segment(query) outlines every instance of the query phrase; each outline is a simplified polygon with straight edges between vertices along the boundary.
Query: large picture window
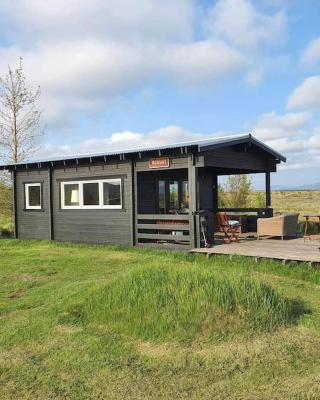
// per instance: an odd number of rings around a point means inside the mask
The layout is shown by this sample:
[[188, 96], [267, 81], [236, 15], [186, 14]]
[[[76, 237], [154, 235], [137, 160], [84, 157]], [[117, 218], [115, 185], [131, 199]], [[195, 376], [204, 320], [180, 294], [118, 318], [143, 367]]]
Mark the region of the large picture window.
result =
[[121, 179], [115, 179], [93, 180], [87, 181], [61, 182], [61, 209], [97, 209], [101, 208], [106, 209], [122, 209], [122, 190]]
[[28, 183], [30, 184], [25, 184], [25, 208], [28, 210], [41, 210], [42, 208], [42, 200], [41, 187], [41, 183]]

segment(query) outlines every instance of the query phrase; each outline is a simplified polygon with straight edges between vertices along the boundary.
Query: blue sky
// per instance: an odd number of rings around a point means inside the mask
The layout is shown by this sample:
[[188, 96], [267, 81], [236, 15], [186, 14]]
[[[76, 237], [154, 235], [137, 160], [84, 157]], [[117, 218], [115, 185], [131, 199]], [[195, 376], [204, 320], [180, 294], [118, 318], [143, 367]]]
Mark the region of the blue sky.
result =
[[31, 82], [42, 85], [41, 105], [45, 132], [38, 155], [49, 156], [106, 150], [249, 132], [253, 134], [287, 156], [288, 162], [272, 178], [272, 183], [292, 186], [320, 181], [320, 41], [320, 2], [316, 0], [202, 0], [91, 0], [46, 0], [2, 0], [0, 12], [0, 74], [4, 73], [8, 64], [15, 66], [19, 57], [23, 57], [24, 69]]

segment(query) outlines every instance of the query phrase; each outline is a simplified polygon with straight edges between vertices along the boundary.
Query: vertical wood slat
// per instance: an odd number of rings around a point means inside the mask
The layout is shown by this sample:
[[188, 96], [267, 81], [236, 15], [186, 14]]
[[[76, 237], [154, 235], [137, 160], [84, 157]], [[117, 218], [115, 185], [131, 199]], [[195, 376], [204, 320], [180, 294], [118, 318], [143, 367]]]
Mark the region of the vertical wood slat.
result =
[[138, 241], [137, 239], [138, 231], [137, 224], [138, 226], [138, 175], [136, 166], [134, 163], [133, 168], [133, 183], [134, 191], [133, 195], [134, 203], [132, 208], [134, 209], [134, 219], [135, 221], [134, 226], [133, 228], [135, 233], [134, 236], [134, 241], [133, 245], [137, 245]]
[[132, 225], [132, 246], [136, 246], [136, 227], [137, 223], [136, 218], [137, 212], [136, 207], [137, 201], [136, 197], [137, 191], [135, 167], [135, 163], [133, 159], [131, 159], [131, 184], [132, 212], [132, 217], [131, 221]]
[[213, 187], [213, 211], [216, 212], [217, 212], [219, 207], [218, 186], [218, 179], [217, 175], [214, 175], [212, 176], [213, 182], [212, 181]]
[[189, 193], [189, 213], [190, 223], [189, 221], [190, 227], [190, 244], [191, 248], [198, 247], [199, 237], [197, 229], [197, 222], [195, 212], [196, 214], [197, 208], [198, 198], [197, 194], [198, 170], [195, 164], [195, 156], [193, 153], [188, 159], [188, 171]]
[[48, 170], [48, 203], [49, 223], [49, 236], [50, 240], [54, 240], [54, 228], [53, 209], [53, 192], [52, 173], [52, 167], [49, 167]]
[[265, 182], [266, 200], [266, 208], [270, 207], [271, 205], [271, 187], [270, 172], [266, 172], [265, 175]]
[[13, 211], [14, 229], [14, 236], [17, 240], [18, 238], [18, 227], [17, 208], [17, 187], [16, 176], [17, 178], [16, 170], [13, 170], [11, 176], [12, 174], [13, 193]]

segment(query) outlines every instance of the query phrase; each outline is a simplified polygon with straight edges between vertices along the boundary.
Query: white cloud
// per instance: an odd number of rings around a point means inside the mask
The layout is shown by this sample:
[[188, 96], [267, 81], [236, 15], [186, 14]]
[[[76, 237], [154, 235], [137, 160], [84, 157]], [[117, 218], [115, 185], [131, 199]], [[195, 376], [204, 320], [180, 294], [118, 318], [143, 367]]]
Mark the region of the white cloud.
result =
[[264, 142], [272, 148], [283, 154], [287, 157], [287, 162], [281, 168], [289, 170], [295, 170], [305, 168], [320, 167], [320, 128], [315, 128], [310, 131], [312, 124], [312, 114], [308, 112], [289, 113], [281, 115], [274, 112], [264, 113], [259, 117], [257, 122], [252, 129], [253, 135]]
[[207, 20], [205, 26], [209, 33], [227, 40], [233, 45], [248, 49], [257, 48], [260, 44], [277, 45], [282, 42], [286, 34], [287, 17], [285, 11], [282, 10], [272, 15], [262, 13], [257, 10], [249, 0], [218, 0], [216, 4], [211, 9]]
[[[58, 145], [54, 145], [50, 143], [44, 143], [34, 157], [36, 159], [43, 159], [74, 155], [106, 152], [116, 150], [121, 150], [177, 143], [192, 140], [199, 140], [208, 138], [225, 136], [228, 133], [222, 131], [209, 134], [195, 133], [187, 130], [179, 126], [169, 125], [146, 133], [129, 131], [116, 132], [107, 137], [100, 138], [96, 137], [71, 144]], [[295, 170], [303, 168], [320, 167], [320, 128], [314, 130], [313, 134], [309, 137], [306, 136], [306, 132], [302, 131], [300, 136], [276, 137], [269, 136], [265, 143], [279, 152], [287, 156], [287, 163], [280, 167], [289, 170]], [[273, 113], [265, 114], [261, 119], [262, 120], [267, 117], [279, 121], [280, 129], [293, 127], [295, 129], [303, 125], [303, 121], [308, 122], [307, 114], [299, 113], [295, 116], [279, 116]], [[259, 137], [256, 132], [253, 132], [255, 137]]]
[[320, 109], [320, 75], [312, 76], [305, 79], [302, 84], [295, 88], [291, 95], [289, 97], [287, 103], [287, 107], [290, 109], [294, 108], [307, 109], [311, 109], [313, 110]]
[[[314, 152], [320, 153], [320, 128], [319, 128], [317, 129], [316, 129], [314, 134], [308, 139], [308, 145], [311, 151]], [[318, 131], [319, 133], [316, 132]]]
[[220, 136], [224, 134], [222, 132], [218, 133], [218, 132], [208, 135], [190, 132], [178, 126], [170, 125], [152, 131], [147, 133], [143, 133], [127, 131], [113, 133], [110, 137], [100, 138], [92, 138], [79, 143], [80, 144], [60, 145], [53, 145], [49, 143], [45, 143], [38, 152], [34, 158], [40, 158], [53, 157], [76, 154], [85, 154], [97, 152], [106, 152], [114, 150], [124, 150], [128, 149], [176, 143], [192, 140], [197, 140], [215, 136]]
[[292, 153], [297, 154], [297, 153], [301, 153], [301, 151], [305, 149], [305, 143], [302, 139], [292, 140], [289, 138], [284, 137], [284, 138], [277, 139], [271, 140], [267, 140], [266, 143], [271, 147], [280, 152], [287, 153], [285, 154], [290, 154], [288, 162], [291, 163], [291, 161]]
[[311, 66], [315, 64], [320, 61], [320, 36], [319, 36], [312, 40], [311, 40], [307, 47], [303, 52], [300, 60], [302, 64], [309, 66]]
[[0, 47], [0, 75], [6, 71], [8, 63], [15, 65], [19, 57], [23, 56], [26, 75], [42, 87], [42, 104], [46, 121], [51, 126], [70, 124], [75, 113], [99, 113], [111, 102], [133, 90], [143, 90], [145, 86], [160, 78], [164, 78], [186, 89], [214, 87], [225, 77], [244, 70], [247, 64], [244, 56], [237, 50], [220, 40], [205, 37], [201, 40], [195, 38], [195, 18], [197, 14], [196, 6], [193, 0], [141, 0], [137, 3], [130, 0], [93, 0], [89, 3], [85, 0], [71, 0], [67, 2], [63, 0], [20, 0], [14, 1], [4, 0], [0, 9], [0, 20], [6, 21], [0, 28], [0, 35], [16, 45], [8, 47]]
[[158, 63], [164, 62], [163, 71], [165, 72], [175, 80], [185, 87], [203, 86], [215, 82], [218, 78], [239, 70], [245, 66], [246, 62], [243, 56], [237, 51], [231, 48], [222, 42], [214, 40], [207, 40], [191, 43], [193, 44], [182, 44], [168, 47], [162, 54]]
[[0, 47], [0, 74], [6, 70], [8, 63], [14, 65], [21, 54], [23, 58], [27, 76], [42, 87], [42, 100], [46, 122], [59, 126], [71, 124], [75, 113], [98, 113], [105, 109], [109, 103], [135, 90], [144, 90], [146, 85], [163, 78], [183, 88], [191, 89], [214, 88], [227, 77], [241, 73], [250, 84], [258, 84], [266, 71], [265, 60], [255, 56], [255, 51], [261, 52], [261, 45], [271, 43], [283, 36], [286, 29], [286, 17], [283, 11], [270, 15], [260, 12], [247, 0], [219, 0], [211, 10], [207, 23], [207, 31], [199, 34], [198, 29], [203, 23], [207, 10], [203, 13], [199, 12], [199, 5], [193, 0], [140, 0], [136, 2], [129, 0], [68, 0], [2, 0], [0, 11], [0, 35], [4, 43], [15, 43], [11, 46]]
[[290, 113], [282, 115], [278, 115], [273, 111], [268, 113], [262, 114], [259, 118], [258, 123], [253, 127], [252, 131], [254, 135], [258, 138], [262, 140], [278, 140], [278, 143], [284, 144], [283, 139], [287, 139], [291, 137], [295, 137], [303, 135], [307, 125], [310, 120], [311, 116], [309, 112]]
[[160, 44], [156, 46], [149, 43], [131, 45], [105, 40], [90, 39], [81, 41], [66, 41], [53, 45], [41, 43], [30, 51], [24, 51], [16, 47], [5, 49], [0, 49], [0, 72], [6, 70], [8, 61], [14, 63], [22, 55], [27, 76], [42, 86], [42, 100], [47, 120], [52, 121], [67, 117], [74, 112], [89, 112], [93, 109], [96, 113], [111, 100], [125, 94], [130, 90], [141, 88], [157, 76], [162, 76], [186, 88], [202, 87], [208, 85], [213, 85], [224, 76], [235, 73], [245, 66], [245, 61], [241, 55], [221, 42], [211, 40], [188, 43]]
[[64, 39], [68, 40], [83, 37], [93, 37], [135, 41], [146, 37], [150, 40], [188, 40], [192, 38], [193, 32], [193, 21], [195, 17], [195, 3], [191, 0], [141, 0], [137, 1], [127, 0], [45, 0], [2, 0], [0, 13], [4, 16], [4, 25], [2, 29], [4, 33], [24, 43], [29, 47], [28, 40], [32, 38], [56, 42]]

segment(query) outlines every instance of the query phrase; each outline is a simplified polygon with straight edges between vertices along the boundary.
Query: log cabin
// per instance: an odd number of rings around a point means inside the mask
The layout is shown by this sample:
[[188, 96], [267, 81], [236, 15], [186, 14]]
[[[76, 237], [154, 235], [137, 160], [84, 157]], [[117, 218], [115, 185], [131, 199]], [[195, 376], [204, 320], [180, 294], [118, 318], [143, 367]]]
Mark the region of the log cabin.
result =
[[218, 177], [224, 175], [247, 174], [260, 173], [265, 175], [265, 207], [257, 209], [241, 210], [255, 212], [260, 217], [272, 215], [270, 182], [270, 174], [276, 171], [279, 164], [286, 161], [286, 158], [250, 134], [245, 134], [151, 147], [72, 156], [41, 160], [33, 160], [16, 164], [1, 165], [0, 169], [11, 171], [13, 183], [15, 237], [21, 239], [36, 239], [134, 246], [155, 246], [190, 249], [203, 246], [214, 241], [214, 217], [218, 210]]

